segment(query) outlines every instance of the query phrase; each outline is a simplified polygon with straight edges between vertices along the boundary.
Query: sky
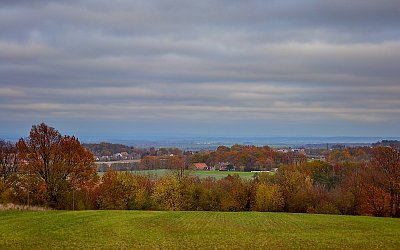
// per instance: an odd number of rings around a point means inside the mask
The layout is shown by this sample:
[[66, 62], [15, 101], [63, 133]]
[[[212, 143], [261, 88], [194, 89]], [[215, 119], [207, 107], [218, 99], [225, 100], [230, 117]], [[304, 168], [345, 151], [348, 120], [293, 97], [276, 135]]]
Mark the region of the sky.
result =
[[112, 0], [55, 1], [45, 0], [1, 0], [0, 5], [0, 137], [27, 135], [32, 125], [44, 122], [66, 134], [81, 136], [113, 137], [161, 135], [186, 136], [195, 135], [238, 136], [399, 136], [400, 104], [400, 0], [337, 0], [333, 1], [299, 0], [200, 1], [174, 0]]

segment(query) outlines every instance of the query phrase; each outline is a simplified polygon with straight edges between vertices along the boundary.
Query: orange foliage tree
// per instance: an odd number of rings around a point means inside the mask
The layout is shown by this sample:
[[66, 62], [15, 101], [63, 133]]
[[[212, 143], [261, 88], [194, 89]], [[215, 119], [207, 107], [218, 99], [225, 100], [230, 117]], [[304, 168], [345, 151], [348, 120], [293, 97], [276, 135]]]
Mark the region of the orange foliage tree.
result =
[[375, 172], [375, 180], [376, 186], [380, 188], [387, 193], [389, 197], [390, 215], [393, 216], [400, 216], [399, 202], [400, 190], [400, 152], [394, 148], [386, 147], [378, 147], [374, 149], [372, 157], [370, 164], [371, 171]]
[[94, 158], [92, 154], [82, 147], [78, 139], [74, 137], [62, 136], [57, 130], [43, 123], [33, 126], [27, 139], [20, 139], [17, 144], [20, 156], [23, 162], [23, 174], [39, 178], [45, 190], [47, 205], [57, 208], [71, 208], [75, 201], [74, 192], [80, 190], [85, 187], [88, 182], [96, 181], [97, 174], [94, 164]]

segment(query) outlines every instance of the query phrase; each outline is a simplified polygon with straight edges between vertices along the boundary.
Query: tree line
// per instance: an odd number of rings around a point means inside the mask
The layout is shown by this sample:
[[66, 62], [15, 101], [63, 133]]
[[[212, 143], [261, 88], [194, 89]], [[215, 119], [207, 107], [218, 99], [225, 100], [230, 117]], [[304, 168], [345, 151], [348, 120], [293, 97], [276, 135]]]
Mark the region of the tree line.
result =
[[131, 146], [127, 146], [122, 144], [117, 144], [105, 142], [98, 143], [85, 143], [81, 145], [94, 154], [95, 157], [98, 158], [98, 161], [112, 161], [119, 160], [117, 154], [120, 153], [126, 153], [125, 158], [134, 159], [141, 159], [147, 156], [155, 156], [178, 155], [182, 155], [182, 150], [175, 148], [159, 148], [157, 149], [153, 147], [145, 148], [139, 148]]
[[187, 151], [176, 152], [173, 156], [163, 155], [147, 155], [142, 157], [140, 166], [138, 167], [142, 170], [161, 169], [173, 169], [180, 165], [185, 168], [189, 168], [194, 163], [205, 163], [209, 166], [214, 166], [218, 169], [218, 165], [222, 163], [227, 163], [236, 167], [236, 171], [242, 171], [249, 172], [254, 170], [265, 171], [269, 171], [282, 165], [300, 165], [307, 161], [307, 156], [297, 152], [278, 152], [268, 146], [259, 147], [251, 145], [233, 145], [232, 147], [220, 146], [214, 151], [195, 152]]
[[[391, 147], [364, 147], [334, 150], [327, 153], [325, 161], [292, 160], [283, 154], [277, 154], [267, 147], [241, 146], [221, 147], [213, 153], [192, 156], [201, 157], [206, 161], [242, 161], [245, 167], [250, 160], [255, 164], [263, 159], [270, 159], [269, 164], [280, 164], [276, 174], [259, 173], [252, 179], [242, 179], [236, 174], [222, 179], [193, 177], [187, 174], [184, 156], [177, 156], [166, 163], [172, 170], [168, 175], [157, 178], [126, 172], [108, 171], [101, 177], [97, 176], [93, 155], [82, 146], [77, 138], [63, 135], [45, 124], [33, 125], [28, 138], [19, 140], [16, 144], [0, 140], [0, 202], [51, 207], [57, 209], [125, 209], [235, 211], [270, 211], [385, 216], [400, 217], [399, 201], [400, 189], [400, 155], [399, 150]], [[268, 166], [264, 163], [259, 165]]]
[[126, 172], [109, 171], [103, 177], [103, 181], [100, 185], [97, 201], [98, 209], [146, 209], [169, 210], [201, 210], [224, 211], [272, 211], [303, 213], [314, 213], [360, 215], [389, 216], [400, 217], [399, 199], [400, 189], [400, 156], [398, 151], [387, 147], [379, 147], [370, 150], [371, 158], [366, 163], [345, 161], [334, 164], [320, 161], [307, 162], [300, 165], [287, 165], [281, 166], [276, 174], [264, 173], [257, 173], [253, 179], [242, 179], [237, 174], [218, 180], [212, 177], [204, 178], [193, 177], [182, 172], [174, 171], [169, 175], [153, 180], [148, 177]]

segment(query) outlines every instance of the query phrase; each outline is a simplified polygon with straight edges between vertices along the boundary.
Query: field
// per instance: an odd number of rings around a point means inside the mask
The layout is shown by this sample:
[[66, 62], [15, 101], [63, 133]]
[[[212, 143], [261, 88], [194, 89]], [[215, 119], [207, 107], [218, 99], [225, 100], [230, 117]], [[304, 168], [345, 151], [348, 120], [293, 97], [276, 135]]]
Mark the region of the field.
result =
[[189, 175], [197, 176], [201, 178], [209, 177], [213, 177], [217, 179], [221, 179], [229, 175], [233, 175], [236, 174], [245, 179], [250, 179], [254, 177], [255, 173], [249, 172], [228, 171], [210, 171], [194, 170], [196, 171], [191, 171], [190, 170]]
[[[201, 178], [212, 177], [213, 177], [217, 179], [221, 179], [229, 175], [238, 174], [241, 178], [248, 179], [254, 178], [253, 177], [255, 173], [248, 172], [228, 171], [211, 171], [197, 170], [193, 170], [191, 171], [186, 171], [186, 175], [187, 174], [191, 176], [197, 176]], [[173, 173], [172, 172], [172, 170], [162, 169], [158, 169], [160, 170], [149, 170], [131, 171], [131, 172], [136, 174], [149, 176], [152, 178], [162, 177], [162, 176]], [[104, 174], [104, 172], [97, 172], [100, 176]]]
[[316, 215], [304, 214], [244, 212], [240, 213], [208, 212], [171, 212], [149, 211], [82, 211], [76, 212], [68, 211], [0, 211], [0, 249], [89, 249], [238, 249], [392, 249], [400, 249], [400, 219], [351, 216]]

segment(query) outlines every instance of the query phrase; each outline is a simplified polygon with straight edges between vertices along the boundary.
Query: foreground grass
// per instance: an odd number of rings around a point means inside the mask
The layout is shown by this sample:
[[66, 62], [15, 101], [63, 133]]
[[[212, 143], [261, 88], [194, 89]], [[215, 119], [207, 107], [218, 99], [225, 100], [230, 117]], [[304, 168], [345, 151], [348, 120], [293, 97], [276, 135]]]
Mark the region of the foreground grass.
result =
[[173, 249], [311, 249], [400, 249], [400, 219], [367, 217], [276, 213], [265, 213], [247, 212], [235, 213], [213, 212], [171, 212], [149, 211], [81, 211], [77, 212], [55, 211], [0, 211], [0, 249], [52, 249], [56, 248], [71, 249]]

